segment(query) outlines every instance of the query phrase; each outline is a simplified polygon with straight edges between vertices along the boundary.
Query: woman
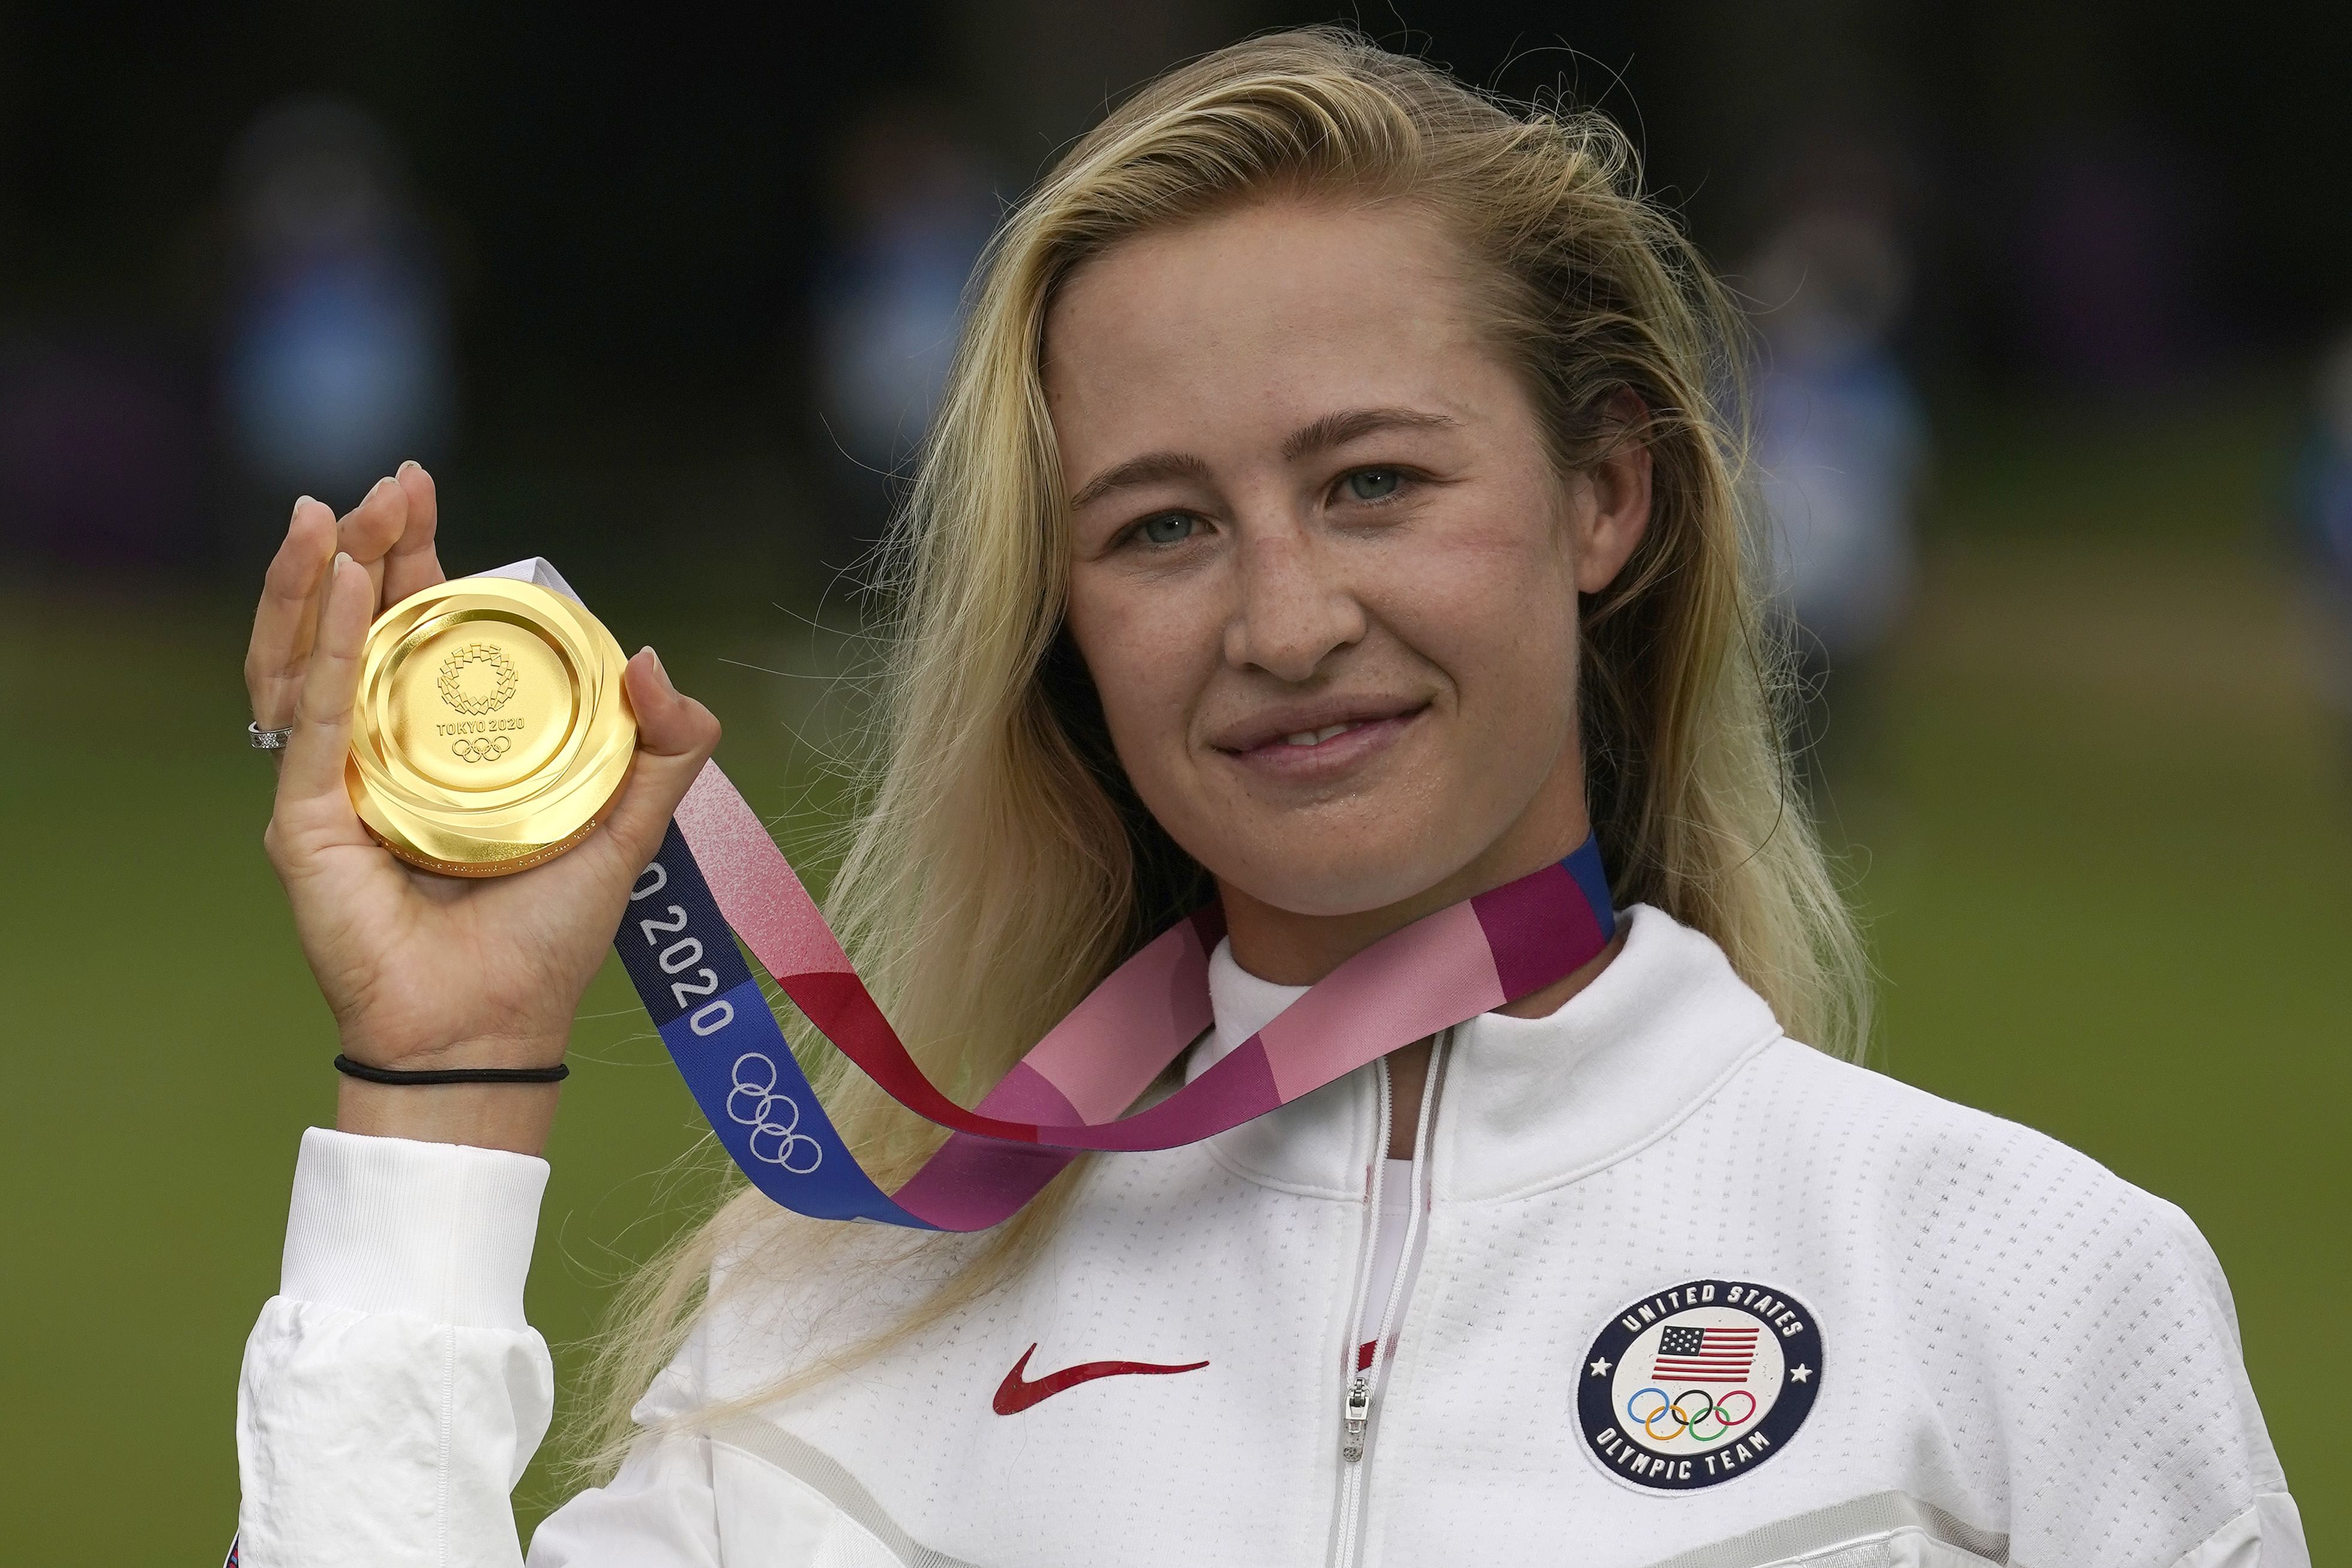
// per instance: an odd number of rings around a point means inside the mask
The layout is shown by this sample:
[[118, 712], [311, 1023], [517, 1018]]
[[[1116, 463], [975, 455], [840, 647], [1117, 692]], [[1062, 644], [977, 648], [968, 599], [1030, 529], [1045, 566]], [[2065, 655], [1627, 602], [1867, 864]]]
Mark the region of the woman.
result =
[[[1164, 77], [1078, 144], [999, 236], [928, 453], [899, 567], [905, 620], [879, 776], [834, 896], [835, 921], [932, 1076], [970, 1101], [1150, 934], [1215, 894], [1229, 933], [1208, 967], [1214, 1025], [1181, 1066], [1195, 1081], [1311, 986], [1385, 936], [1558, 862], [1592, 833], [1613, 882], [1616, 934], [1568, 974], [1201, 1145], [1091, 1161], [999, 1230], [963, 1239], [803, 1223], [746, 1191], [655, 1271], [608, 1351], [614, 1469], [537, 1531], [533, 1563], [1776, 1562], [2283, 1564], [2307, 1561], [2210, 1253], [2183, 1215], [2043, 1138], [1859, 1071], [1864, 966], [1790, 791], [1757, 654], [1729, 437], [1715, 412], [1733, 316], [1686, 244], [1635, 192], [1625, 142], [1597, 118], [1509, 115], [1427, 67], [1317, 31], [1244, 44]], [[248, 1348], [238, 1411], [246, 1563], [514, 1562], [507, 1494], [548, 1424], [550, 1363], [520, 1311], [554, 1089], [344, 1083], [336, 1131], [305, 1134], [285, 1272]], [[635, 772], [603, 831], [552, 865], [487, 885], [411, 877], [369, 843], [340, 793], [354, 655], [372, 610], [439, 579], [431, 481], [408, 467], [343, 519], [299, 506], [257, 622], [250, 673], [257, 723], [296, 723], [268, 841], [349, 1057], [383, 1068], [555, 1063], [585, 980], [719, 728], [643, 652], [627, 672], [643, 737]], [[938, 1141], [857, 1078], [827, 1095], [868, 1166], [904, 1177]]]

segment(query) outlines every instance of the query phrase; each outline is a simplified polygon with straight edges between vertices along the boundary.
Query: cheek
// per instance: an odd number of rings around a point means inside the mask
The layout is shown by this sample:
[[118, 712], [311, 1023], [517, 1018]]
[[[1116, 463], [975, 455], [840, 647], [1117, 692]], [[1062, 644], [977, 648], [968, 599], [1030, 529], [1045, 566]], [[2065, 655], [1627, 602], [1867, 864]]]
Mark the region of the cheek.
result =
[[[1140, 792], [1184, 750], [1187, 718], [1202, 680], [1202, 632], [1185, 609], [1183, 593], [1164, 591], [1164, 585], [1143, 590], [1108, 572], [1082, 570], [1074, 576], [1067, 618], [1070, 633], [1094, 683], [1119, 759]], [[1213, 635], [1208, 652], [1213, 663]]]
[[1499, 716], [1480, 710], [1527, 704], [1559, 708], [1570, 706], [1573, 695], [1577, 634], [1577, 598], [1570, 562], [1561, 542], [1514, 520], [1490, 528], [1461, 529], [1421, 559], [1399, 563], [1384, 617], [1406, 641], [1452, 677], [1470, 718]]

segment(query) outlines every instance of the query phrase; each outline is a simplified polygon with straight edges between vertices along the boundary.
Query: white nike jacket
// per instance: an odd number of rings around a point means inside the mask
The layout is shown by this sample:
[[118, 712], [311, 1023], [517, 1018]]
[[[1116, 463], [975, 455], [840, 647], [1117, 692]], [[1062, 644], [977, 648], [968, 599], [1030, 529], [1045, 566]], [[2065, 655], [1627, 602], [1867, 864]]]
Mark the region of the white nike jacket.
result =
[[[1069, 1222], [1022, 1278], [873, 1361], [715, 1428], [643, 1443], [611, 1485], [576, 1496], [537, 1531], [532, 1568], [1137, 1564], [1346, 1568], [1447, 1563], [1959, 1568], [2308, 1568], [2301, 1526], [2242, 1367], [2231, 1301], [2213, 1255], [2184, 1214], [2048, 1139], [1793, 1043], [1709, 940], [1643, 905], [1620, 955], [1586, 990], [1545, 1019], [1480, 1016], [1442, 1040], [1408, 1204], [1380, 1202], [1387, 1080], [1378, 1064], [1200, 1146], [1095, 1160]], [[310, 1131], [298, 1166], [282, 1284], [248, 1341], [237, 1403], [244, 1568], [517, 1563], [508, 1495], [550, 1421], [551, 1365], [520, 1304], [546, 1166], [515, 1154]], [[907, 1281], [887, 1271], [734, 1297], [706, 1321], [640, 1406], [640, 1420], [751, 1391], [866, 1330]], [[1217, 1029], [1193, 1053], [1194, 1073], [1297, 994], [1244, 975], [1222, 948], [1211, 967]], [[1380, 1246], [1383, 1207], [1409, 1229]]]

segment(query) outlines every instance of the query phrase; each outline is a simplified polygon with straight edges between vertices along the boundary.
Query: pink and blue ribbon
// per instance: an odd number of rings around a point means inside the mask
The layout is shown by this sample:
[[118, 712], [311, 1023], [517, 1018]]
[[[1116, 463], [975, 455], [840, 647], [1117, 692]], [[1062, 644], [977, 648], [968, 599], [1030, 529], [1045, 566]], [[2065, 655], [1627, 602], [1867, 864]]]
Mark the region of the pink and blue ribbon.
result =
[[[763, 1194], [811, 1217], [959, 1231], [982, 1229], [1015, 1214], [1080, 1152], [1159, 1150], [1194, 1143], [1267, 1113], [1402, 1047], [1541, 989], [1597, 957], [1613, 936], [1616, 922], [1596, 842], [1590, 838], [1565, 860], [1423, 918], [1357, 954], [1195, 1080], [1139, 1113], [1129, 1108], [1211, 1024], [1206, 961], [1223, 930], [1213, 905], [1175, 924], [1122, 964], [969, 1111], [939, 1091], [907, 1051], [761, 821], [712, 762], [682, 801], [657, 855], [635, 885], [614, 946], [673, 1058], [721, 1144]], [[738, 937], [828, 1040], [903, 1106], [950, 1130], [950, 1139], [896, 1192], [885, 1192], [856, 1161], [801, 1068], [737, 943]]]

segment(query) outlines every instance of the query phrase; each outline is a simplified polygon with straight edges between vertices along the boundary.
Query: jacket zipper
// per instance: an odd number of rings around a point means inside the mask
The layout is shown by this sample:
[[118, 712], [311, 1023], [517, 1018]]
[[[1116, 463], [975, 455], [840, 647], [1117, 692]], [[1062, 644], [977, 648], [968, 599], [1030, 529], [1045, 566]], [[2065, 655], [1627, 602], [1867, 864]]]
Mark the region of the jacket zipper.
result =
[[1385, 1060], [1378, 1063], [1377, 1130], [1367, 1195], [1370, 1224], [1349, 1320], [1349, 1375], [1343, 1391], [1342, 1470], [1332, 1559], [1333, 1568], [1353, 1568], [1361, 1552], [1361, 1520], [1366, 1500], [1366, 1464], [1372, 1442], [1376, 1370], [1403, 1316], [1419, 1268], [1423, 1225], [1426, 1208], [1427, 1154], [1450, 1033], [1437, 1037], [1423, 1088], [1411, 1165], [1412, 1189], [1401, 1254], [1372, 1341], [1371, 1365], [1355, 1366], [1366, 1301], [1378, 1256], [1388, 1131], [1391, 1114], [1391, 1079]]

